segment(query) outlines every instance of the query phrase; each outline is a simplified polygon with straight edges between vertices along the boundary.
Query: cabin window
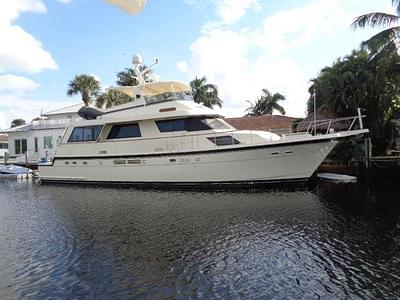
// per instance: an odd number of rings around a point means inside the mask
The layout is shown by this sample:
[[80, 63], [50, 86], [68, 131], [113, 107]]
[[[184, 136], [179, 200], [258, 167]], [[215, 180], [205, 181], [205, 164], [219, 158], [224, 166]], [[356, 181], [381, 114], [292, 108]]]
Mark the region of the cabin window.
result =
[[53, 147], [53, 137], [49, 136], [45, 136], [43, 139], [44, 145], [44, 149], [52, 149]]
[[185, 119], [164, 120], [156, 121], [156, 123], [161, 133], [162, 132], [187, 131], [191, 132], [192, 131], [198, 131], [214, 129], [229, 129], [229, 127], [225, 124], [219, 120], [215, 118], [189, 118]]
[[34, 149], [35, 153], [38, 153], [38, 139], [36, 136], [34, 139]]
[[190, 119], [186, 119], [186, 130], [189, 131], [197, 131], [208, 130], [213, 129], [207, 123], [207, 119], [193, 118], [188, 118]]
[[18, 139], [14, 141], [15, 145], [15, 154], [23, 154], [27, 152], [27, 140], [25, 139]]
[[96, 141], [102, 129], [102, 125], [97, 125], [99, 126], [94, 126], [78, 127], [74, 128], [74, 129], [69, 139], [69, 142], [75, 142], [92, 141]]
[[117, 139], [130, 138], [141, 137], [140, 126], [136, 123], [132, 124], [133, 123], [129, 124], [123, 124], [113, 125], [111, 130], [107, 138], [108, 139]]
[[6, 143], [0, 143], [0, 149], [8, 149], [8, 144]]
[[231, 145], [236, 144], [240, 144], [240, 142], [233, 137], [231, 136], [221, 136], [217, 137], [208, 137], [208, 140], [215, 144], [215, 145], [220, 146]]
[[181, 131], [185, 131], [185, 120], [183, 119], [176, 119], [174, 120], [168, 120], [156, 121], [156, 123], [161, 133], [162, 132], [168, 132]]

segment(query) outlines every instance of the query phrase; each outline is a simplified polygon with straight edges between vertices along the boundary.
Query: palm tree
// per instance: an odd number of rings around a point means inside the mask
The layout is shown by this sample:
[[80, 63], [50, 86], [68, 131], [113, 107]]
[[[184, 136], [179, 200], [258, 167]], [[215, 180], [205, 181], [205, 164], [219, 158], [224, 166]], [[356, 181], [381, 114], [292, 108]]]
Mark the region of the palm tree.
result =
[[386, 54], [392, 54], [397, 53], [398, 35], [400, 32], [400, 26], [397, 26], [397, 24], [400, 19], [400, 0], [392, 0], [392, 5], [395, 7], [397, 15], [390, 14], [381, 12], [374, 12], [362, 15], [356, 18], [352, 24], [353, 29], [364, 28], [368, 26], [373, 28], [380, 27], [386, 28], [374, 36], [373, 36], [362, 44], [363, 47], [368, 49], [379, 57], [383, 56]]
[[[116, 80], [117, 85], [122, 86], [135, 86], [139, 84], [138, 80], [136, 79], [135, 74], [133, 68], [125, 68], [124, 70], [117, 73], [117, 82]], [[144, 80], [147, 82], [153, 82], [153, 73], [151, 69], [144, 74]], [[140, 67], [140, 71], [142, 71], [149, 67], [144, 65]]]
[[81, 75], [76, 75], [74, 79], [69, 83], [69, 87], [67, 91], [67, 95], [70, 96], [76, 95], [76, 94], [80, 93], [85, 106], [88, 106], [92, 99], [92, 97], [96, 96], [100, 91], [100, 85], [99, 81], [94, 78], [93, 76], [84, 74], [79, 74]]
[[272, 115], [273, 111], [275, 110], [279, 111], [282, 115], [285, 115], [285, 109], [277, 102], [286, 99], [282, 94], [278, 93], [273, 94], [266, 89], [263, 89], [261, 97], [257, 98], [254, 104], [249, 101], [250, 105], [246, 110], [248, 116], [250, 116]]
[[14, 119], [11, 123], [11, 128], [16, 127], [23, 125], [27, 124], [25, 123], [27, 122], [23, 119], [19, 118], [20, 119]]
[[201, 103], [206, 106], [212, 109], [214, 105], [221, 107], [223, 102], [218, 96], [218, 89], [216, 85], [212, 84], [207, 84], [206, 81], [206, 77], [198, 78], [197, 77], [189, 83], [191, 88], [194, 100], [197, 103]]
[[133, 100], [130, 96], [117, 90], [112, 89], [108, 90], [99, 96], [96, 101], [96, 106], [99, 108], [103, 108], [105, 105], [105, 108], [109, 108], [115, 105], [118, 105], [130, 102]]

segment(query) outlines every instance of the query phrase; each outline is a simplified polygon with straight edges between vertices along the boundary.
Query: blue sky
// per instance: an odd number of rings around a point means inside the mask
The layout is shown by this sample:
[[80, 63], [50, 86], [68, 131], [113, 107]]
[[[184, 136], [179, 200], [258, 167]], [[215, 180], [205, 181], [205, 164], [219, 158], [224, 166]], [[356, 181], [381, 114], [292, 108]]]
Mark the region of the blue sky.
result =
[[337, 58], [351, 53], [364, 40], [374, 33], [370, 30], [353, 32], [349, 26], [353, 18], [366, 12], [379, 10], [393, 13], [390, 0], [198, 0], [148, 0], [145, 8], [140, 14], [130, 15], [120, 9], [101, 0], [0, 0], [0, 128], [7, 128], [14, 118], [23, 118], [29, 121], [43, 111], [78, 103], [79, 97], [70, 98], [66, 96], [67, 83], [78, 73], [94, 74], [100, 79], [103, 89], [115, 85], [115, 73], [130, 66], [133, 53], [141, 53], [146, 64], [151, 64], [157, 57], [160, 62], [155, 71], [161, 80], [179, 80], [188, 82], [196, 76], [206, 76], [209, 82], [217, 84], [224, 103], [222, 113], [229, 116], [242, 116], [248, 104], [245, 100], [254, 101], [263, 87], [284, 94], [288, 100], [282, 102], [289, 116], [304, 116], [309, 80], [317, 76], [318, 72]]

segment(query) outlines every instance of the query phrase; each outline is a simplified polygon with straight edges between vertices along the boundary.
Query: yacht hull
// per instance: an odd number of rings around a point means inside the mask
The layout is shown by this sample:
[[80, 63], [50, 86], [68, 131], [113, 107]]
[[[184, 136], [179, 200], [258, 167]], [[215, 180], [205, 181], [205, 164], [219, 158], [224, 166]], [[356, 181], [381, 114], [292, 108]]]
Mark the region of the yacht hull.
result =
[[338, 142], [334, 139], [325, 139], [298, 143], [292, 143], [241, 148], [228, 148], [209, 151], [178, 152], [174, 153], [129, 155], [70, 157], [56, 157], [52, 165], [38, 167], [42, 183], [54, 182], [65, 183], [96, 184], [113, 184], [145, 186], [162, 186], [166, 185], [179, 186], [194, 186], [227, 185], [235, 186], [287, 182], [296, 182], [308, 180], [317, 168]]

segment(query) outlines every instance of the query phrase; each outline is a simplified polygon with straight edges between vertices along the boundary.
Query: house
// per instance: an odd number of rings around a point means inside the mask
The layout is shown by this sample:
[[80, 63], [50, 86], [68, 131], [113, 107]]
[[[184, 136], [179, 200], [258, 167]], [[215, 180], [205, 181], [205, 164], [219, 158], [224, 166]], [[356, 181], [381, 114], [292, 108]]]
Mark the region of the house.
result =
[[8, 152], [8, 136], [4, 134], [0, 134], [0, 158], [3, 158], [5, 153]]
[[31, 123], [11, 128], [2, 132], [8, 134], [8, 150], [10, 158], [16, 158], [17, 160], [26, 159], [31, 163], [35, 163], [39, 160], [46, 160], [51, 159], [54, 155], [56, 148], [60, 141], [66, 127], [75, 122], [83, 120], [77, 113], [83, 104], [78, 104], [66, 107], [45, 113], [41, 114], [39, 118], [34, 119]]
[[264, 115], [262, 116], [248, 116], [233, 118], [226, 118], [225, 121], [226, 121], [235, 128], [239, 130], [261, 130], [270, 131], [279, 134], [286, 134], [292, 132], [292, 127], [293, 123], [298, 119], [296, 118], [278, 115]]

